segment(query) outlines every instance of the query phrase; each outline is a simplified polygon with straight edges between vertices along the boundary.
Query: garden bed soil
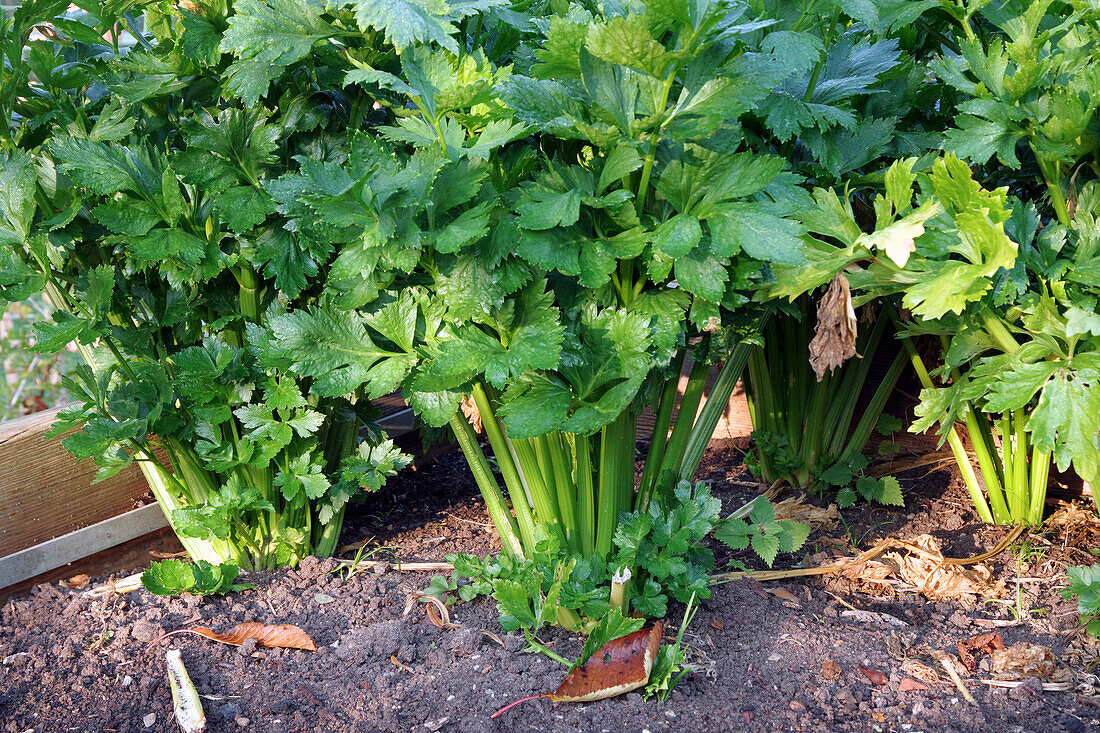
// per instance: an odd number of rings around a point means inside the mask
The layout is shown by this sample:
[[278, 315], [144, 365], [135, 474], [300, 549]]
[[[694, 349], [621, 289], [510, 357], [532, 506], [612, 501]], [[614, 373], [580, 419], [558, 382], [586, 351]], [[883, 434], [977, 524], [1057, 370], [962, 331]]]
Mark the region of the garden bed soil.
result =
[[[501, 632], [492, 600], [481, 599], [451, 609], [459, 628], [447, 632], [428, 623], [422, 605], [403, 616], [410, 588], [424, 588], [430, 576], [398, 571], [335, 572], [335, 562], [309, 559], [295, 570], [260, 573], [247, 578], [256, 588], [220, 598], [159, 598], [142, 590], [96, 598], [62, 585], [43, 585], [4, 604], [0, 618], [0, 731], [107, 731], [121, 733], [176, 730], [164, 662], [166, 649], [177, 646], [205, 704], [210, 730], [277, 731], [678, 731], [1081, 731], [1100, 726], [1100, 702], [1078, 656], [1075, 692], [1045, 692], [1035, 679], [1013, 690], [986, 687], [983, 666], [965, 682], [978, 704], [971, 707], [952, 683], [928, 684], [929, 690], [903, 691], [902, 660], [925, 645], [953, 653], [959, 640], [995, 630], [1007, 645], [1025, 641], [1049, 647], [1058, 658], [1079, 635], [1074, 604], [1060, 597], [1065, 565], [1092, 562], [1087, 548], [1100, 546], [1096, 521], [1082, 520], [1069, 530], [1077, 546], [1065, 547], [1065, 529], [1026, 536], [1025, 553], [1009, 549], [988, 562], [1005, 584], [1004, 600], [1014, 604], [933, 602], [910, 593], [887, 597], [846, 593], [813, 577], [767, 584], [739, 580], [717, 586], [685, 635], [697, 671], [687, 676], [663, 703], [634, 694], [587, 704], [529, 702], [492, 721], [489, 714], [516, 698], [557, 688], [565, 669], [542, 655], [523, 653], [523, 636]], [[500, 547], [460, 455], [449, 455], [397, 478], [348, 519], [344, 541], [365, 541], [373, 559], [441, 560], [449, 552], [495, 553]], [[882, 538], [933, 534], [947, 556], [967, 556], [995, 546], [1007, 530], [980, 525], [954, 469], [947, 463], [902, 473], [906, 508], [860, 506], [846, 511], [839, 529], [812, 535], [805, 552], [780, 559], [788, 567], [815, 551], [854, 541], [863, 550]], [[164, 631], [197, 625], [222, 630], [244, 621], [297, 624], [316, 640], [318, 652], [226, 646], [187, 634], [149, 645]], [[698, 477], [710, 480], [727, 513], [758, 491], [741, 464], [741, 443], [717, 439], [708, 452]], [[539, 637], [567, 658], [580, 652], [581, 638], [552, 629]], [[883, 612], [908, 623], [906, 627], [881, 626], [842, 615], [851, 608]], [[860, 667], [882, 672], [887, 683], [877, 686]], [[678, 625], [684, 607], [675, 605], [668, 621]], [[1016, 605], [1016, 577], [1024, 594]]]

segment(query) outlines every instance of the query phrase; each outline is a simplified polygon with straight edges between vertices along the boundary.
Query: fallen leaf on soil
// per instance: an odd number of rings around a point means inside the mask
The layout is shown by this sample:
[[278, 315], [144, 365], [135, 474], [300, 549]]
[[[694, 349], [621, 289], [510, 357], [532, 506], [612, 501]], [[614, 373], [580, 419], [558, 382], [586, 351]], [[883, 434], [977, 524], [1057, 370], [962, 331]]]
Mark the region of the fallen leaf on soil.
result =
[[708, 624], [714, 629], [717, 630], [724, 630], [725, 628], [724, 624], [721, 620], [715, 619]]
[[80, 589], [85, 587], [89, 584], [90, 580], [89, 576], [86, 574], [78, 574], [60, 583], [63, 585], [71, 589]]
[[958, 601], [965, 607], [972, 607], [977, 600], [998, 597], [1003, 589], [1003, 581], [994, 581], [992, 571], [982, 563], [967, 566], [946, 562], [935, 539], [927, 534], [906, 541], [896, 540], [890, 541], [895, 550], [885, 552], [876, 559], [848, 568], [837, 574], [831, 582], [846, 592], [861, 592], [873, 595], [892, 594], [897, 591], [915, 591], [934, 601]]
[[811, 531], [820, 530], [828, 531], [836, 528], [839, 520], [838, 510], [835, 504], [830, 504], [826, 509], [808, 503], [805, 493], [798, 496], [787, 498], [774, 504], [775, 520], [793, 520], [810, 526]]
[[902, 662], [901, 667], [903, 672], [913, 678], [929, 684], [938, 684], [942, 681], [938, 673], [935, 669], [913, 659], [907, 659]]
[[403, 615], [407, 617], [418, 602], [427, 603], [427, 615], [430, 622], [437, 627], [446, 630], [452, 630], [460, 627], [459, 624], [451, 622], [446, 605], [437, 597], [412, 588], [413, 587], [403, 584], [399, 588], [407, 593], [406, 604]]
[[907, 658], [909, 649], [916, 641], [916, 634], [904, 632], [891, 632], [885, 640], [887, 651], [892, 658], [899, 660], [903, 660]]
[[821, 676], [827, 680], [838, 680], [842, 673], [842, 669], [833, 659], [827, 659], [822, 663]]
[[802, 606], [798, 598], [786, 589], [779, 587], [777, 588], [768, 588], [767, 592], [774, 595], [782, 601], [784, 606], [791, 608], [801, 608]]
[[500, 637], [492, 632], [486, 630], [482, 630], [481, 633], [494, 641], [503, 648], [507, 648], [506, 644], [503, 641]]
[[414, 672], [412, 668], [404, 664], [397, 659], [395, 655], [391, 655], [390, 659], [391, 663], [406, 672], [410, 673]]
[[856, 609], [848, 609], [840, 613], [841, 618], [851, 618], [861, 623], [883, 624], [898, 627], [907, 627], [910, 625], [901, 619], [889, 614]]
[[1062, 656], [1064, 662], [1074, 668], [1089, 669], [1100, 659], [1100, 638], [1092, 635], [1083, 628], [1079, 628], [1071, 632], [1070, 637], [1065, 646]]
[[977, 663], [976, 657], [979, 653], [990, 654], [994, 651], [1005, 647], [1001, 636], [994, 631], [957, 642], [959, 658], [971, 674], [976, 673]]
[[991, 672], [1002, 679], [1015, 680], [1036, 677], [1045, 682], [1065, 682], [1071, 680], [1073, 676], [1069, 670], [1059, 666], [1058, 661], [1048, 647], [1022, 642], [1009, 647], [994, 650], [991, 654]]
[[249, 639], [255, 639], [258, 646], [299, 649], [316, 651], [316, 645], [309, 635], [298, 626], [290, 625], [266, 625], [255, 622], [244, 622], [221, 634], [204, 627], [197, 627], [175, 630], [164, 634], [149, 644], [154, 644], [169, 636], [184, 633], [196, 634], [218, 642], [234, 646], [239, 646]]
[[875, 685], [880, 686], [886, 685], [889, 680], [888, 676], [880, 670], [873, 668], [865, 667], [861, 665], [859, 668], [862, 673]]
[[648, 629], [642, 629], [604, 644], [582, 665], [572, 670], [555, 692], [529, 696], [516, 701], [495, 712], [491, 717], [495, 718], [516, 705], [532, 699], [547, 698], [555, 702], [585, 702], [603, 699], [626, 693], [643, 686], [648, 682], [654, 660], [661, 641], [663, 630], [662, 624], [658, 622]]
[[927, 685], [907, 677], [902, 680], [898, 688], [899, 692], [922, 691], [926, 691], [930, 689]]
[[817, 322], [814, 336], [810, 343], [810, 363], [819, 382], [824, 378], [826, 371], [832, 372], [850, 358], [856, 355], [856, 344], [857, 321], [853, 307], [849, 283], [843, 273], [837, 273], [819, 302], [817, 309]]

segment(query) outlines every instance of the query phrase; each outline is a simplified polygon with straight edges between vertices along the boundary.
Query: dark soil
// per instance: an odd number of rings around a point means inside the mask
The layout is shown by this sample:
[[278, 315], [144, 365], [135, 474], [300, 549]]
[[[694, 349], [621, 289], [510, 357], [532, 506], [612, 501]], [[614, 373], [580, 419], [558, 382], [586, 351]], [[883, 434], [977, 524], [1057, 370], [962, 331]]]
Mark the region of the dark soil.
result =
[[[220, 598], [159, 598], [142, 591], [93, 599], [64, 586], [44, 585], [5, 604], [0, 615], [0, 731], [175, 731], [163, 658], [166, 648], [177, 647], [203, 699], [211, 730], [281, 731], [679, 731], [1079, 731], [1100, 727], [1100, 699], [1086, 693], [1097, 680], [1080, 669], [1075, 693], [1046, 692], [1034, 681], [1011, 691], [979, 683], [990, 676], [982, 667], [966, 683], [980, 704], [970, 707], [948, 681], [925, 691], [900, 692], [902, 659], [924, 645], [954, 653], [957, 640], [996, 630], [1008, 646], [1024, 640], [1049, 647], [1061, 658], [1077, 621], [1074, 605], [1058, 596], [1066, 565], [1092, 562], [1087, 548], [1100, 546], [1096, 522], [1073, 528], [1075, 547], [1064, 548], [1065, 530], [1028, 535], [1024, 552], [1009, 549], [989, 562], [1006, 584], [1004, 599], [1016, 603], [1016, 577], [1021, 577], [1023, 620], [1015, 623], [1011, 609], [1001, 603], [933, 603], [911, 593], [895, 596], [833, 595], [820, 579], [794, 579], [782, 583], [732, 582], [716, 587], [685, 636], [697, 671], [684, 679], [666, 702], [646, 701], [637, 693], [589, 704], [526, 703], [494, 721], [488, 715], [518, 697], [555, 689], [565, 673], [561, 666], [540, 655], [522, 653], [522, 636], [501, 632], [492, 601], [480, 600], [451, 609], [458, 630], [444, 631], [428, 623], [422, 606], [402, 617], [409, 589], [426, 586], [428, 576], [397, 571], [333, 572], [335, 562], [309, 559], [296, 570], [252, 575], [257, 588]], [[441, 559], [451, 551], [491, 553], [500, 548], [460, 456], [446, 456], [396, 480], [349, 519], [344, 538], [349, 544], [366, 540], [372, 558]], [[863, 550], [882, 537], [936, 536], [948, 556], [968, 556], [996, 545], [1006, 531], [978, 524], [964, 489], [948, 465], [912, 470], [900, 476], [906, 491], [906, 508], [858, 507], [843, 512], [845, 523], [831, 533], [812, 535], [808, 551], [854, 542]], [[318, 652], [223, 646], [189, 635], [148, 645], [164, 631], [200, 624], [220, 631], [244, 621], [298, 624], [317, 641]], [[700, 471], [730, 512], [756, 493], [734, 441], [714, 441]], [[848, 606], [890, 614], [910, 624], [902, 630], [844, 618]], [[567, 657], [580, 652], [581, 638], [551, 630], [539, 638]], [[888, 682], [876, 687], [860, 667], [882, 671]], [[678, 625], [683, 607], [675, 607], [669, 622]], [[783, 557], [788, 567], [804, 557]], [[767, 591], [785, 589], [784, 599]]]

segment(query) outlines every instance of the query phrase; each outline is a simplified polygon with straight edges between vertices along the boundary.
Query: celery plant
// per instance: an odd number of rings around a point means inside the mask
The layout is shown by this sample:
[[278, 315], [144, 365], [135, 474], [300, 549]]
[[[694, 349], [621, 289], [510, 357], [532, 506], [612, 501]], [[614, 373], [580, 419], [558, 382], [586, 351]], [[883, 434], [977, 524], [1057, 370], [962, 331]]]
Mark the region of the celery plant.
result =
[[[872, 327], [863, 329], [855, 343], [855, 351], [861, 358], [849, 360], [837, 370], [826, 372], [818, 380], [809, 362], [810, 327], [805, 317], [782, 314], [768, 323], [764, 331], [764, 345], [754, 349], [749, 358], [745, 389], [754, 430], [757, 466], [763, 479], [769, 483], [781, 479], [798, 488], [814, 488], [823, 472], [835, 464], [849, 465], [862, 454], [906, 363], [902, 354], [896, 357], [874, 390], [868, 403], [856, 419], [859, 400], [866, 386], [873, 358], [889, 323], [885, 313], [879, 313]], [[803, 301], [798, 310], [803, 315], [809, 310]]]
[[[438, 18], [406, 43], [398, 57], [368, 62], [352, 57], [341, 83], [371, 90], [378, 100], [378, 126], [332, 142], [338, 153], [276, 183], [280, 204], [342, 234], [321, 307], [277, 317], [275, 331], [282, 354], [320, 392], [353, 386], [375, 395], [398, 387], [426, 424], [451, 428], [467, 458], [503, 544], [503, 556], [479, 566], [516, 628], [557, 621], [571, 626], [609, 610], [608, 580], [624, 566], [632, 577], [613, 603], [662, 616], [668, 598], [705, 597], [711, 556], [698, 542], [719, 523], [717, 502], [689, 481], [749, 355], [737, 328], [752, 321], [751, 289], [765, 277], [767, 262], [801, 262], [803, 228], [789, 215], [808, 199], [779, 156], [743, 151], [740, 115], [766, 97], [770, 85], [810, 66], [806, 56], [789, 57], [743, 9], [705, 1], [692, 10], [663, 2], [595, 13], [580, 4], [553, 3], [529, 9], [528, 39], [513, 47], [476, 47], [478, 28], [523, 17], [486, 11], [455, 25]], [[637, 416], [651, 405], [658, 421], [638, 487], [634, 482]], [[766, 549], [795, 546], [798, 532], [768, 521], [755, 542]], [[458, 408], [463, 398], [477, 408], [503, 487], [476, 433]], [[678, 413], [674, 380], [689, 354], [696, 364]], [[706, 374], [719, 364], [719, 380], [703, 404]]]
[[[0, 77], [4, 122], [0, 134], [0, 245], [2, 298], [11, 302], [41, 290], [56, 308], [52, 322], [37, 324], [37, 350], [50, 353], [76, 340], [86, 363], [65, 378], [77, 402], [60, 413], [56, 432], [81, 427], [63, 442], [73, 454], [96, 461], [100, 480], [136, 462], [188, 553], [198, 561], [260, 570], [295, 562], [306, 554], [333, 554], [347, 502], [378, 486], [407, 460], [375, 431], [363, 442], [358, 430], [373, 418], [372, 407], [354, 387], [320, 393], [309, 380], [297, 378], [273, 349], [277, 319], [318, 304], [331, 245], [304, 238], [307, 226], [281, 210], [270, 185], [301, 155], [325, 149], [329, 125], [359, 125], [370, 102], [347, 95], [342, 110], [316, 95], [309, 79], [273, 62], [246, 71], [225, 63], [243, 30], [228, 19], [225, 4], [212, 0], [186, 10], [162, 2], [127, 4], [123, 15], [102, 4], [89, 13], [62, 15], [65, 3], [26, 2], [3, 27], [0, 43], [9, 72]], [[331, 18], [344, 27], [347, 47], [371, 58], [394, 53], [346, 12]], [[120, 27], [134, 35], [138, 45], [128, 53], [116, 46]], [[35, 27], [51, 27], [50, 40], [28, 42]], [[267, 106], [256, 103], [278, 81]], [[322, 62], [311, 70], [328, 74]]]

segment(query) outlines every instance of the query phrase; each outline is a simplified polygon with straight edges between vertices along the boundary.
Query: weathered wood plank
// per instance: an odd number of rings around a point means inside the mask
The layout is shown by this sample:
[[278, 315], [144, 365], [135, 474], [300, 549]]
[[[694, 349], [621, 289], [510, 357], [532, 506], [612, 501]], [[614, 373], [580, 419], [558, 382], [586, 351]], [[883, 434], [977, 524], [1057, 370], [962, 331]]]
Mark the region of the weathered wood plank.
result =
[[140, 471], [134, 465], [109, 480], [92, 484], [96, 468], [91, 461], [77, 462], [61, 444], [60, 439], [45, 441], [42, 437], [56, 419], [56, 408], [0, 424], [0, 558], [134, 509], [148, 489]]

